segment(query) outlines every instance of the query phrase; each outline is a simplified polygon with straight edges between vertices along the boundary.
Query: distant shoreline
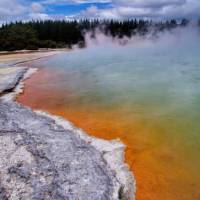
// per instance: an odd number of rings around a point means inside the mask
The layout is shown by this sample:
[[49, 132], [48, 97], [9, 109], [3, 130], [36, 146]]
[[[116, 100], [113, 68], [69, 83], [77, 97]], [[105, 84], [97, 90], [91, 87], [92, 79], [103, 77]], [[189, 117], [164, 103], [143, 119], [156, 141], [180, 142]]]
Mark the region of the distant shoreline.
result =
[[70, 49], [68, 48], [58, 48], [54, 49], [46, 48], [48, 49], [44, 48], [40, 48], [42, 49], [34, 50], [24, 50], [8, 51], [0, 51], [0, 56], [5, 55], [21, 54], [26, 54], [37, 53], [41, 52], [40, 53], [48, 52], [57, 51], [67, 51]]
[[30, 51], [29, 50], [11, 51], [10, 52], [8, 51], [0, 52], [0, 67], [12, 66], [16, 66], [23, 63], [30, 62], [32, 61], [41, 59], [46, 57], [55, 55], [60, 53], [69, 51], [69, 49], [65, 48], [67, 49], [42, 49]]

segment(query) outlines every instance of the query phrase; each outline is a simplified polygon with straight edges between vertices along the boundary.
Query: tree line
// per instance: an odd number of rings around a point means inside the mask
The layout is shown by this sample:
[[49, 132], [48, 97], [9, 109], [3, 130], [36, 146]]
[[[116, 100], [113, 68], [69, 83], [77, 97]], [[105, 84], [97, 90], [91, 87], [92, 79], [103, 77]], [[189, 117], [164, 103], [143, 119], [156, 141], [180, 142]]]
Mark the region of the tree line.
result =
[[169, 21], [161, 22], [155, 22], [148, 20], [125, 20], [121, 21], [115, 20], [91, 20], [83, 19], [85, 20], [61, 21], [55, 21], [53, 20], [41, 21], [19, 22], [4, 24], [0, 27], [0, 51], [9, 51], [26, 49], [31, 50], [36, 50], [40, 48], [57, 48], [70, 47], [76, 44], [81, 47], [85, 47], [85, 34], [90, 33], [91, 37], [95, 37], [96, 31], [97, 29], [106, 35], [115, 38], [132, 37], [137, 34], [142, 35], [146, 35], [151, 30], [155, 33], [167, 30], [173, 29], [179, 26], [186, 26], [190, 23], [187, 19], [183, 19], [179, 24], [175, 19]]

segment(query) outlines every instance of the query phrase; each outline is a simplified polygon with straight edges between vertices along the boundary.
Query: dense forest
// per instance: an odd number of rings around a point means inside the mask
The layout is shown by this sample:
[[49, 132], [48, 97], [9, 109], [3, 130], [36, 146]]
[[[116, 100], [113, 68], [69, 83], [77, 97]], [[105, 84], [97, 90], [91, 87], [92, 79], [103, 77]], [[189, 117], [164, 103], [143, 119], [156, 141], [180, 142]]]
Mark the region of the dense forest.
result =
[[173, 20], [162, 22], [154, 22], [146, 20], [126, 20], [122, 21], [110, 20], [90, 20], [84, 19], [86, 20], [75, 21], [77, 20], [69, 21], [50, 21], [52, 20], [43, 21], [19, 22], [4, 24], [0, 27], [0, 51], [9, 51], [26, 49], [31, 50], [36, 50], [40, 48], [57, 48], [70, 47], [75, 44], [79, 45], [79, 47], [85, 47], [85, 34], [90, 32], [91, 37], [95, 37], [96, 30], [100, 31], [104, 34], [111, 37], [116, 38], [131, 37], [137, 34], [141, 35], [145, 35], [151, 31], [155, 34], [162, 31], [169, 30], [179, 27], [187, 26], [189, 23], [189, 21], [185, 19], [179, 22], [173, 19]]

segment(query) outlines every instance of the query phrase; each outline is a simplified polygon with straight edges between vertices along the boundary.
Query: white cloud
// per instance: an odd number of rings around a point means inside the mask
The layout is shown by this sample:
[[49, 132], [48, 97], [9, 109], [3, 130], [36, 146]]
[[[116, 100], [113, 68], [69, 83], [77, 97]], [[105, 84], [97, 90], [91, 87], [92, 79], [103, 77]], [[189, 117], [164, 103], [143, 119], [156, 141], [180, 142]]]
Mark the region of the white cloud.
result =
[[[60, 19], [67, 18], [65, 19], [78, 18], [114, 18], [116, 19], [133, 18], [137, 17], [142, 18], [149, 18], [158, 19], [178, 17], [193, 17], [197, 18], [200, 17], [200, 0], [42, 0], [38, 2], [34, 1], [20, 0], [0, 0], [0, 23], [7, 21], [21, 20], [40, 19]], [[48, 5], [52, 7], [56, 5], [67, 5], [72, 4], [78, 6], [85, 3], [95, 4], [77, 13], [66, 16], [64, 14], [60, 13], [52, 15], [49, 15], [47, 11]], [[109, 3], [110, 6], [105, 8], [98, 8], [96, 3]]]
[[51, 18], [48, 14], [42, 13], [31, 13], [27, 16], [29, 16], [29, 19], [32, 19], [35, 20], [33, 19], [38, 20], [44, 20], [51, 19]]
[[109, 0], [43, 0], [42, 3], [42, 4], [47, 5], [49, 4], [62, 5], [79, 4], [92, 3], [110, 3], [113, 1]]
[[198, 0], [112, 0], [112, 8], [100, 9], [96, 9], [94, 14], [91, 13], [90, 8], [88, 10], [88, 8], [84, 11], [77, 15], [77, 17], [81, 18], [82, 17], [88, 17], [95, 18], [97, 17], [102, 18], [100, 17], [107, 18], [117, 18], [121, 19], [128, 18], [151, 18], [158, 19], [179, 17], [183, 18], [184, 17], [189, 17], [187, 18], [194, 17], [200, 17], [200, 12], [199, 14], [200, 6], [200, 1]]
[[33, 2], [29, 5], [30, 4], [25, 4], [18, 0], [0, 0], [0, 24], [7, 22], [20, 20], [24, 20], [39, 19], [43, 20], [51, 18], [50, 17], [49, 15], [45, 13], [45, 9], [40, 3], [34, 2]]
[[136, 7], [141, 8], [149, 7], [160, 8], [165, 6], [180, 5], [184, 4], [188, 1], [186, 0], [112, 0], [112, 2], [119, 5], [128, 6]]
[[3, 20], [12, 19], [21, 15], [23, 15], [26, 11], [26, 7], [19, 3], [18, 2], [17, 0], [0, 0], [0, 20]]
[[47, 13], [46, 15], [44, 7], [41, 4], [37, 2], [33, 2], [30, 6], [30, 8], [28, 14], [28, 19], [39, 20], [44, 20], [51, 19], [51, 18]]
[[31, 11], [35, 13], [40, 13], [44, 11], [44, 10], [43, 6], [39, 3], [37, 2], [33, 2], [30, 7], [31, 7]]

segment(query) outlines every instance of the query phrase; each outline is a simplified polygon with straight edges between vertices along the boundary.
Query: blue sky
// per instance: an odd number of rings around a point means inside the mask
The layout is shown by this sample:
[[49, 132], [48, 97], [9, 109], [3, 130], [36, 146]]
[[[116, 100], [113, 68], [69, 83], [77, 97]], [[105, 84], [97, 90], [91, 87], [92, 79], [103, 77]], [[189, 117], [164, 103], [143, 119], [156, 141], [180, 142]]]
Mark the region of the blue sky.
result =
[[93, 6], [98, 8], [101, 9], [111, 8], [111, 4], [109, 3], [82, 3], [84, 4], [75, 5], [77, 4], [61, 5], [63, 4], [59, 5], [60, 4], [56, 5], [48, 5], [46, 8], [46, 9], [49, 15], [50, 14], [63, 14], [67, 16], [67, 15], [71, 15], [79, 13], [82, 11], [83, 11]]
[[44, 20], [47, 19], [67, 19], [94, 18], [109, 18], [120, 19], [135, 18], [156, 19], [163, 19], [184, 17], [189, 18], [200, 18], [200, 0], [0, 0], [0, 23], [8, 21], [40, 19]]

